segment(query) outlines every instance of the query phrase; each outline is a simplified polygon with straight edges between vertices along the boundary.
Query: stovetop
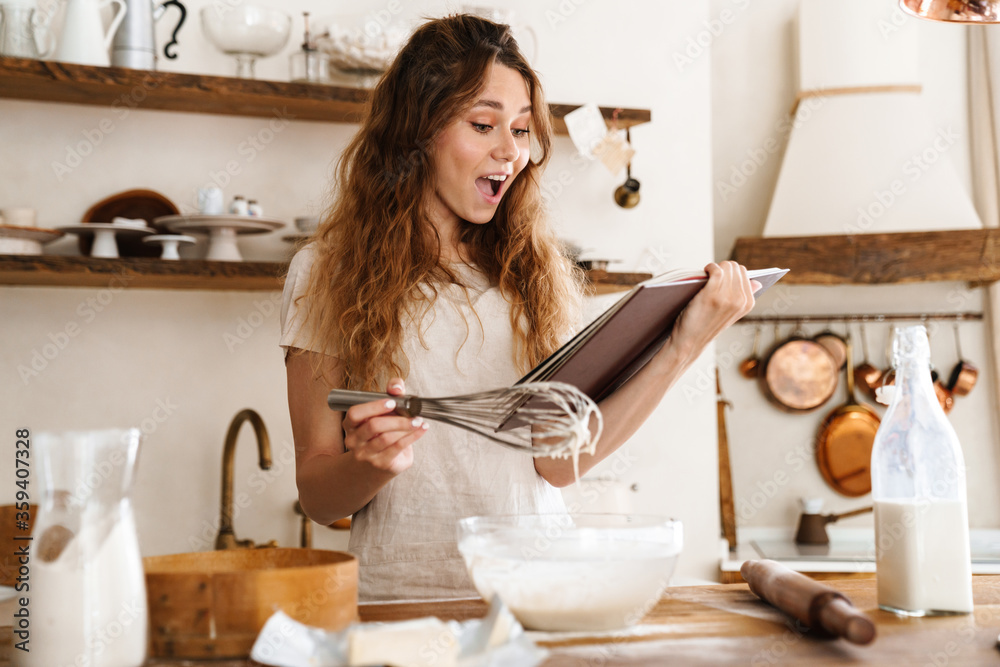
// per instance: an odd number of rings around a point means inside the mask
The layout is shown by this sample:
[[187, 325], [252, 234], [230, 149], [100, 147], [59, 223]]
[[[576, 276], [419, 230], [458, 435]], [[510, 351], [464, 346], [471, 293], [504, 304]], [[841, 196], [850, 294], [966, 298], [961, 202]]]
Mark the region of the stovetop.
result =
[[[875, 547], [873, 539], [853, 540], [832, 538], [829, 545], [798, 545], [791, 539], [751, 539], [750, 544], [760, 557], [780, 561], [799, 561], [803, 560], [822, 561], [875, 562]], [[981, 563], [1000, 564], [1000, 541], [993, 539], [983, 540], [971, 539], [971, 555], [973, 563]]]

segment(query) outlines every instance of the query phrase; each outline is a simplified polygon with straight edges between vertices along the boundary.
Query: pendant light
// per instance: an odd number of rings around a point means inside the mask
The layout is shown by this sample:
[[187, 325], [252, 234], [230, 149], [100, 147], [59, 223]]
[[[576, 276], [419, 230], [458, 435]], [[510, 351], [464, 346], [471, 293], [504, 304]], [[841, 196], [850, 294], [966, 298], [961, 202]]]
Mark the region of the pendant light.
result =
[[909, 14], [922, 18], [938, 21], [966, 23], [1000, 23], [1000, 0], [899, 0], [900, 7]]

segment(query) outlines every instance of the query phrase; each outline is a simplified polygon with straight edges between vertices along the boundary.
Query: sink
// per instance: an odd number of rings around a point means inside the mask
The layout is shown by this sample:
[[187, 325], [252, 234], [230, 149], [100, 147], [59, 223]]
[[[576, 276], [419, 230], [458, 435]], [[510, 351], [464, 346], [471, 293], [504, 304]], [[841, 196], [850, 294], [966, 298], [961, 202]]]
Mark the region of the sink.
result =
[[213, 551], [148, 557], [144, 559], [149, 610], [152, 656], [194, 658], [246, 658], [261, 628], [269, 617], [279, 609], [304, 624], [329, 630], [340, 630], [357, 620], [357, 594], [358, 564], [356, 558], [348, 553], [317, 549], [272, 548]]

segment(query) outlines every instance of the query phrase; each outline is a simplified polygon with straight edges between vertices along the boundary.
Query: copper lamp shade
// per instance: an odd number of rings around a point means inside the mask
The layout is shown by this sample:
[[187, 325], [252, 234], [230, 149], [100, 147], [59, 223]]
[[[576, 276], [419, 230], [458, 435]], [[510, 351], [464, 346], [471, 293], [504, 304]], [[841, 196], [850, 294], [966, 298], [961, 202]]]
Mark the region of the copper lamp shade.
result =
[[908, 13], [918, 17], [938, 21], [968, 23], [1000, 23], [1000, 0], [899, 0], [900, 7]]

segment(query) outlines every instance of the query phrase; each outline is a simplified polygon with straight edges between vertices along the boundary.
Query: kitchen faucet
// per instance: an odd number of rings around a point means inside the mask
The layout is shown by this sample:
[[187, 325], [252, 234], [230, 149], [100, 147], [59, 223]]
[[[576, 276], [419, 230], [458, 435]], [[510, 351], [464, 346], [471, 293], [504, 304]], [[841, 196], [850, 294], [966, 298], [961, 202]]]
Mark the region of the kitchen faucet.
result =
[[230, 425], [225, 439], [223, 455], [221, 510], [219, 531], [215, 543], [215, 550], [246, 548], [277, 547], [277, 542], [272, 540], [262, 545], [255, 545], [252, 540], [237, 540], [233, 527], [233, 499], [235, 448], [238, 433], [244, 421], [250, 421], [256, 436], [259, 455], [259, 465], [263, 471], [271, 468], [271, 457], [269, 436], [260, 415], [252, 409], [244, 409], [235, 416]]

